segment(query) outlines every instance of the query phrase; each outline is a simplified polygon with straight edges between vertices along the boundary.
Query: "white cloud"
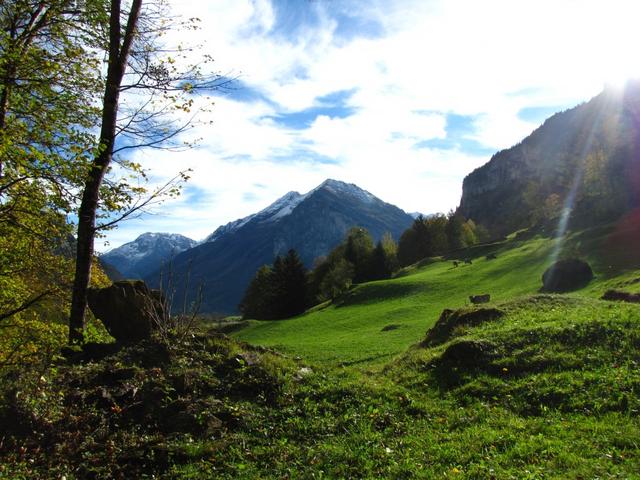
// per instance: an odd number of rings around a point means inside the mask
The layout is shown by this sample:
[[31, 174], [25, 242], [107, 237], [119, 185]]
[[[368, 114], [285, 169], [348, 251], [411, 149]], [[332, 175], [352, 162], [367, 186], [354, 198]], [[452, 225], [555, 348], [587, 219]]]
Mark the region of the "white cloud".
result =
[[[193, 33], [180, 32], [166, 40], [204, 45], [196, 53], [213, 55], [218, 71], [240, 73], [242, 81], [270, 101], [241, 102], [219, 97], [212, 111], [201, 118], [214, 124], [195, 128], [191, 133], [203, 138], [200, 148], [182, 153], [142, 152], [134, 153], [160, 180], [187, 166], [195, 170], [190, 185], [199, 195], [163, 205], [163, 216], [125, 225], [120, 234], [109, 233], [113, 245], [147, 230], [159, 230], [158, 225], [200, 239], [221, 224], [256, 211], [290, 190], [308, 191], [328, 176], [353, 182], [408, 211], [439, 212], [457, 206], [463, 176], [489, 159], [469, 151], [414, 148], [420, 140], [446, 137], [446, 113], [476, 117], [475, 131], [468, 137], [493, 150], [510, 147], [537, 127], [517, 117], [523, 107], [567, 106], [590, 99], [609, 80], [640, 73], [636, 58], [636, 23], [640, 15], [640, 3], [623, 0], [482, 0], [421, 0], [358, 2], [294, 2], [290, 8], [309, 9], [316, 22], [299, 24], [294, 34], [272, 33], [278, 26], [277, 11], [268, 0], [221, 0], [214, 2], [174, 0], [174, 9], [185, 17], [200, 16], [202, 29]], [[306, 129], [290, 129], [271, 119], [276, 113], [295, 112], [317, 105], [317, 97], [341, 90], [354, 90], [347, 103], [354, 113], [346, 118], [320, 116]], [[339, 16], [346, 10], [353, 17], [380, 22], [379, 36], [355, 32], [347, 37], [339, 36]], [[310, 163], [301, 156], [302, 149], [336, 160], [336, 164]]]

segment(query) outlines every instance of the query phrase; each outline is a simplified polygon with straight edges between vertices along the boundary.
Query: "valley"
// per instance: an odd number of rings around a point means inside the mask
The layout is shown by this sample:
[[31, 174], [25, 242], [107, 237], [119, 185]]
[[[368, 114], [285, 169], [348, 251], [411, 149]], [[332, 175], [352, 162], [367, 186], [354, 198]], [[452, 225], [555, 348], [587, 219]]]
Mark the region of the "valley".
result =
[[[583, 289], [566, 294], [539, 293], [541, 278], [558, 240], [532, 232], [519, 232], [500, 242], [472, 247], [452, 254], [449, 259], [431, 258], [400, 271], [393, 279], [359, 284], [331, 304], [318, 305], [300, 316], [285, 320], [248, 322], [230, 338], [215, 332], [216, 324], [203, 324], [189, 340], [168, 347], [148, 342], [125, 347], [108, 355], [86, 352], [79, 365], [61, 365], [43, 375], [46, 379], [15, 414], [22, 424], [41, 429], [40, 438], [25, 442], [24, 453], [5, 456], [0, 472], [9, 478], [27, 478], [44, 468], [75, 478], [112, 478], [124, 475], [163, 478], [425, 478], [493, 479], [636, 478], [640, 462], [637, 433], [640, 429], [640, 305], [599, 299], [609, 289], [636, 293], [640, 284], [640, 269], [634, 259], [635, 251], [615, 252], [619, 263], [611, 266], [604, 248], [618, 229], [612, 225], [571, 234], [561, 246], [560, 254], [577, 251], [594, 266], [595, 279]], [[425, 340], [444, 308], [457, 309], [460, 315], [488, 310], [500, 312], [477, 323], [460, 322]], [[471, 306], [468, 295], [490, 292], [491, 303]], [[456, 258], [469, 258], [473, 263], [452, 266]], [[52, 465], [53, 451], [63, 459]], [[75, 434], [85, 439], [81, 443], [71, 442]], [[73, 411], [64, 406], [75, 397]], [[43, 405], [42, 398], [60, 399]]]
[[513, 480], [640, 480], [640, 78], [613, 86], [602, 75], [631, 73], [636, 12], [628, 2], [570, 4], [466, 2], [308, 2], [48, 1], [6, 0], [0, 10], [0, 480], [408, 479]]
[[[332, 304], [317, 306], [303, 316], [276, 322], [251, 321], [247, 327], [233, 334], [236, 338], [253, 343], [273, 347], [327, 366], [355, 363], [362, 365], [383, 365], [422, 339], [426, 330], [432, 326], [444, 308], [456, 309], [469, 306], [469, 295], [489, 293], [493, 304], [536, 295], [542, 287], [541, 275], [550, 264], [558, 240], [546, 236], [520, 241], [513, 234], [508, 240], [487, 245], [480, 245], [451, 256], [451, 259], [435, 258], [405, 269], [394, 278], [356, 286], [350, 291]], [[558, 255], [579, 251], [595, 268], [595, 279], [579, 295], [598, 299], [608, 288], [618, 288], [637, 273], [636, 253], [634, 249], [607, 253], [611, 236], [617, 229], [613, 226], [572, 234], [562, 243]], [[455, 258], [472, 258], [472, 265], [452, 266]], [[628, 237], [639, 238], [640, 230], [626, 232]], [[487, 260], [488, 253], [494, 253], [497, 259]], [[611, 256], [616, 256], [617, 264], [611, 265]], [[393, 330], [383, 331], [388, 326], [394, 326]]]

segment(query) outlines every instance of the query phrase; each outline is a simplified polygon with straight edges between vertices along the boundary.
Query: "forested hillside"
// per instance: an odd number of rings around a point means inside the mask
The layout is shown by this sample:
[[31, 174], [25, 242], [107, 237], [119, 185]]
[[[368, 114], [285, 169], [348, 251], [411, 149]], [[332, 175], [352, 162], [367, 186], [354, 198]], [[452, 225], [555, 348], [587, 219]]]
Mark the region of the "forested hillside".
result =
[[553, 115], [529, 136], [513, 147], [495, 154], [489, 162], [465, 177], [459, 211], [465, 216], [499, 234], [504, 234], [522, 228], [559, 219], [564, 209], [571, 210], [571, 224], [577, 227], [595, 224], [616, 218], [640, 205], [640, 171], [637, 160], [640, 154], [640, 82], [628, 82], [625, 89], [607, 89], [591, 100], [572, 109]]

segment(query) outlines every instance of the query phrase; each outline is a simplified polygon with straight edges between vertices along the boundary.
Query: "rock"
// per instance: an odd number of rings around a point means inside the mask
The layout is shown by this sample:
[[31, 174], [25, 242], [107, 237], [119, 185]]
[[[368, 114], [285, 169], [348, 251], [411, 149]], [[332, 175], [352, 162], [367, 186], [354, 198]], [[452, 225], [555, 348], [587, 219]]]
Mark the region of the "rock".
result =
[[113, 283], [110, 287], [99, 289], [88, 289], [88, 303], [91, 310], [97, 318], [101, 320], [110, 334], [119, 342], [136, 342], [150, 337], [151, 333], [156, 327], [158, 322], [166, 318], [168, 308], [162, 294], [158, 291], [150, 290], [143, 281], [122, 281]]
[[634, 294], [626, 292], [615, 290], [607, 290], [602, 297], [603, 300], [616, 301], [621, 301], [633, 303], [640, 303], [640, 294]]
[[300, 381], [313, 373], [312, 369], [308, 367], [302, 367], [295, 373], [293, 377], [295, 381]]
[[80, 347], [74, 346], [66, 346], [61, 349], [62, 356], [74, 363], [80, 362], [99, 361], [108, 356], [115, 354], [122, 348], [122, 345], [115, 343], [107, 343], [87, 342]]
[[451, 344], [442, 355], [440, 361], [447, 364], [455, 366], [471, 367], [484, 365], [494, 356], [496, 346], [489, 342], [474, 340], [464, 340]]
[[566, 292], [582, 288], [588, 284], [593, 278], [593, 272], [588, 263], [578, 259], [565, 259], [555, 263], [545, 271], [542, 277], [543, 285], [543, 290], [549, 292]]
[[483, 294], [481, 295], [475, 295], [469, 296], [469, 299], [472, 304], [476, 304], [487, 303], [490, 301], [490, 294]]
[[252, 366], [260, 364], [260, 358], [258, 354], [254, 352], [244, 352], [236, 356], [236, 360], [240, 366]]
[[444, 342], [449, 339], [454, 329], [461, 326], [475, 326], [487, 321], [491, 321], [499, 318], [504, 315], [504, 311], [494, 308], [477, 308], [472, 310], [463, 309], [454, 311], [449, 309], [443, 310], [437, 322], [431, 329], [427, 331], [426, 337], [422, 344], [425, 346], [433, 346]]

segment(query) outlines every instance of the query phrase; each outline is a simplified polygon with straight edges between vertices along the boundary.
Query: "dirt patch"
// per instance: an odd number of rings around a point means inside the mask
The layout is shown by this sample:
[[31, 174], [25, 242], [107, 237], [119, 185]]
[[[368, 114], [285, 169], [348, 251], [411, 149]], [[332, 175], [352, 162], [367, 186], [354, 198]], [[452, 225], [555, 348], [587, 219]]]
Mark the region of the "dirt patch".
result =
[[616, 301], [620, 301], [634, 303], [640, 303], [640, 294], [636, 294], [615, 290], [607, 290], [602, 297], [603, 300]]

